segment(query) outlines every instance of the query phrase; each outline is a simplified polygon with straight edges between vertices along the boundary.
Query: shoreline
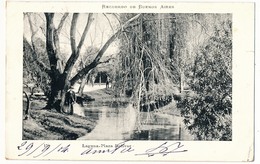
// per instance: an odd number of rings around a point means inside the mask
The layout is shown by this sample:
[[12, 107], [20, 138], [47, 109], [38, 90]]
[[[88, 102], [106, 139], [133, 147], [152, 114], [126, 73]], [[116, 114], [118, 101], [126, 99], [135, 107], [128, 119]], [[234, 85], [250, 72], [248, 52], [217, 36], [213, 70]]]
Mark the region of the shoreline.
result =
[[[28, 120], [23, 120], [23, 139], [26, 140], [75, 140], [84, 136], [91, 132], [95, 128], [97, 124], [97, 120], [89, 116], [85, 116], [81, 109], [82, 108], [78, 103], [75, 107], [73, 115], [68, 115], [59, 113], [54, 109], [49, 110], [43, 109], [46, 105], [46, 101], [42, 100], [31, 100], [31, 108], [29, 114], [30, 116]], [[88, 108], [106, 106], [125, 106], [129, 103], [126, 97], [122, 98], [115, 98], [113, 94], [110, 89], [102, 89], [93, 91], [83, 93], [96, 99], [92, 102], [84, 103], [84, 108]], [[159, 118], [165, 115], [170, 115], [167, 117], [176, 116], [180, 116], [180, 111], [176, 107], [176, 102], [171, 102], [171, 103], [163, 107], [159, 110], [156, 110], [153, 112], [155, 116]]]
[[87, 117], [83, 117], [76, 114], [72, 115], [68, 115], [59, 113], [54, 110], [41, 109], [44, 107], [44, 102], [37, 100], [31, 102], [32, 105], [30, 111], [28, 120], [23, 120], [23, 130], [22, 139], [25, 140], [74, 140], [85, 135], [93, 130], [96, 125], [96, 121], [93, 119]]

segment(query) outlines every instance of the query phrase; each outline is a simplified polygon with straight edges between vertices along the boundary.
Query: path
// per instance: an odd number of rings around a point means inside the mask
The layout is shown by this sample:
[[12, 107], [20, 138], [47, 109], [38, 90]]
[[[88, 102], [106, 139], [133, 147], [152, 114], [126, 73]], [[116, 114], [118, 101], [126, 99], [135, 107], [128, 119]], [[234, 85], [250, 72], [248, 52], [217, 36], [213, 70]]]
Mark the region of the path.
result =
[[[101, 85], [97, 84], [95, 84], [92, 88], [92, 85], [88, 85], [86, 84], [84, 88], [83, 92], [88, 92], [97, 90], [106, 88], [106, 86], [103, 82]], [[78, 87], [79, 89], [80, 84], [75, 84], [74, 87], [73, 91], [74, 90], [76, 92], [78, 92]]]

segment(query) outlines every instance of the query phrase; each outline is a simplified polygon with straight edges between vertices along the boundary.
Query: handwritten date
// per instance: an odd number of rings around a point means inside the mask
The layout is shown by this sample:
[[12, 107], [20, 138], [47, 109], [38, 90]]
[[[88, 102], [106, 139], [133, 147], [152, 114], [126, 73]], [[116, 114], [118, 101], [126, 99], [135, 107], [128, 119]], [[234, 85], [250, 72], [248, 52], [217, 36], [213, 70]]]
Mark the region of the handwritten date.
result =
[[21, 145], [17, 146], [17, 148], [21, 153], [17, 155], [20, 156], [33, 156], [33, 158], [36, 158], [42, 156], [44, 157], [50, 154], [51, 153], [55, 153], [53, 152], [60, 153], [67, 153], [69, 150], [70, 144], [66, 145], [58, 144], [54, 146], [49, 144], [41, 143], [43, 144], [36, 144], [33, 142], [24, 141]]

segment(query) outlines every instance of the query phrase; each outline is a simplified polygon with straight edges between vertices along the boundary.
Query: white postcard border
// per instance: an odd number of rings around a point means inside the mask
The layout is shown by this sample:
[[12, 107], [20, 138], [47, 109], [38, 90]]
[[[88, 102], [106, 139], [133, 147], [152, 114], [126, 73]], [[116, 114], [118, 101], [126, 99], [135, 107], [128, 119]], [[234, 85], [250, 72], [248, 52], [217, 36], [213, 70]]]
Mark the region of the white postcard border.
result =
[[[74, 3], [48, 2], [7, 2], [7, 38], [6, 87], [6, 157], [9, 159], [49, 159], [72, 160], [117, 160], [126, 161], [136, 160], [140, 161], [144, 160], [161, 161], [252, 161], [254, 153], [254, 101], [254, 58], [254, 3], [164, 3], [174, 5], [174, 9], [167, 10], [153, 9], [144, 10], [132, 9], [102, 9], [103, 2], [89, 2], [85, 3], [81, 2]], [[111, 144], [113, 145], [123, 141], [26, 141], [36, 145], [49, 144], [54, 146], [61, 144], [65, 147], [70, 144], [69, 151], [64, 153], [54, 153], [44, 157], [34, 158], [31, 156], [17, 156], [22, 153], [16, 148], [24, 142], [21, 138], [22, 132], [22, 58], [22, 54], [23, 16], [23, 12], [119, 12], [134, 13], [145, 12], [143, 13], [153, 12], [170, 13], [168, 12], [185, 13], [232, 13], [233, 17], [233, 114], [232, 141], [180, 141], [188, 151], [184, 153], [178, 153], [171, 155], [164, 156], [159, 155], [154, 157], [140, 156], [136, 156], [133, 154], [145, 151], [150, 146], [156, 146], [164, 141], [128, 141], [136, 151], [130, 153], [102, 154], [81, 156], [82, 149], [82, 144]], [[139, 5], [144, 3], [133, 2], [125, 3], [115, 2], [116, 5]], [[162, 3], [156, 2], [151, 2], [159, 7]], [[110, 5], [114, 3], [109, 2]]]

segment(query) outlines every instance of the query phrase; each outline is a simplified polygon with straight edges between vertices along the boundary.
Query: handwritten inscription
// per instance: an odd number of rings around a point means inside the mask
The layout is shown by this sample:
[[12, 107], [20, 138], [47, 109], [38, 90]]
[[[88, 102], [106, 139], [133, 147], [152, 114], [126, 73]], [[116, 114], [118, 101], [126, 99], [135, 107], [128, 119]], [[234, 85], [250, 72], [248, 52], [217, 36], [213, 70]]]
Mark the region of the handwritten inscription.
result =
[[82, 146], [83, 150], [77, 149], [81, 151], [77, 152], [70, 152], [69, 149], [74, 145], [68, 144], [59, 143], [55, 144], [51, 145], [52, 144], [33, 142], [25, 141], [20, 144], [17, 148], [19, 152], [18, 156], [30, 156], [34, 158], [43, 157], [45, 157], [51, 154], [57, 153], [62, 154], [66, 154], [70, 153], [77, 154], [81, 156], [92, 155], [98, 155], [102, 154], [104, 155], [106, 154], [111, 155], [119, 153], [122, 154], [122, 153], [129, 154], [137, 156], [144, 156], [151, 157], [157, 155], [165, 156], [170, 154], [177, 153], [182, 153], [188, 151], [187, 149], [184, 149], [184, 145], [180, 142], [164, 142], [157, 145], [159, 146], [150, 147], [143, 152], [139, 152], [141, 151], [136, 149], [128, 143], [131, 141], [123, 141], [117, 144], [113, 145], [99, 144], [101, 145], [86, 145], [82, 144]]
[[111, 147], [103, 149], [96, 149], [92, 147], [90, 147], [85, 150], [81, 153], [81, 155], [98, 154], [106, 154], [123, 153], [129, 153], [134, 151], [135, 150], [124, 143], [128, 142], [129, 141], [124, 141], [120, 143], [115, 145], [115, 147]]
[[164, 142], [164, 143], [154, 148], [150, 148], [145, 151], [144, 153], [136, 154], [134, 155], [147, 155], [149, 157], [160, 154], [160, 155], [165, 156], [172, 153], [179, 153], [189, 151], [185, 149], [183, 150], [180, 149], [185, 145], [180, 144], [182, 143], [180, 142], [176, 142], [172, 144], [168, 143], [169, 142]]
[[17, 146], [17, 148], [21, 153], [17, 155], [20, 156], [33, 156], [31, 157], [36, 158], [42, 156], [44, 157], [50, 154], [51, 153], [68, 153], [69, 151], [70, 144], [64, 145], [61, 144], [53, 145], [43, 143], [41, 144], [36, 144], [33, 142], [24, 141], [21, 145]]

